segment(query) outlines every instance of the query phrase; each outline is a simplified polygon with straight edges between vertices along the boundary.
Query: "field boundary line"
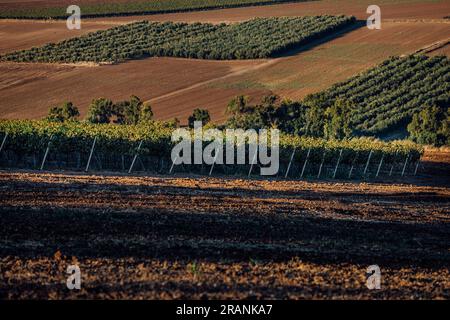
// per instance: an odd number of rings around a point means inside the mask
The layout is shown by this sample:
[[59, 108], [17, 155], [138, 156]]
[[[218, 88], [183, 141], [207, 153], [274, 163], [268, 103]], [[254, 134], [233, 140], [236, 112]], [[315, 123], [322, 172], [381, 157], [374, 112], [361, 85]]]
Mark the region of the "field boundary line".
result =
[[424, 47], [419, 49], [414, 52], [414, 54], [427, 54], [445, 47], [449, 44], [450, 44], [450, 38], [447, 38], [447, 39], [436, 42]]
[[267, 61], [261, 60], [265, 61], [255, 66], [248, 67], [241, 70], [233, 71], [223, 76], [199, 82], [189, 86], [176, 90], [170, 92], [151, 99], [145, 102], [152, 103], [158, 101], [189, 91], [214, 82], [226, 79], [231, 77], [236, 76], [242, 75], [248, 72], [255, 71], [275, 64], [279, 62], [282, 58], [274, 58]]

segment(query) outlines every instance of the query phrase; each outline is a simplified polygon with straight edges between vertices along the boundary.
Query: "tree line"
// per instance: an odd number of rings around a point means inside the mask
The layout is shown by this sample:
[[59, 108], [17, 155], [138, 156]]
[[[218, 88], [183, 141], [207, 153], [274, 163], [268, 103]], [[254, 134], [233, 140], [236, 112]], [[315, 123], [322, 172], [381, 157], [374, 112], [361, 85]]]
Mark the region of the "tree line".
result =
[[[148, 124], [153, 122], [154, 114], [151, 105], [147, 102], [143, 102], [139, 97], [132, 95], [129, 99], [115, 103], [111, 100], [106, 98], [97, 98], [93, 99], [89, 106], [84, 122], [95, 124], [108, 124], [131, 125]], [[50, 107], [47, 116], [43, 119], [50, 122], [57, 122], [61, 123], [68, 122], [76, 122], [80, 121], [80, 113], [78, 108], [71, 102], [65, 102], [59, 105]], [[196, 108], [188, 118], [188, 126], [193, 129], [195, 121], [200, 121], [205, 125], [211, 122], [211, 117], [208, 110], [201, 108]], [[179, 127], [180, 121], [176, 118], [165, 122], [168, 127]]]

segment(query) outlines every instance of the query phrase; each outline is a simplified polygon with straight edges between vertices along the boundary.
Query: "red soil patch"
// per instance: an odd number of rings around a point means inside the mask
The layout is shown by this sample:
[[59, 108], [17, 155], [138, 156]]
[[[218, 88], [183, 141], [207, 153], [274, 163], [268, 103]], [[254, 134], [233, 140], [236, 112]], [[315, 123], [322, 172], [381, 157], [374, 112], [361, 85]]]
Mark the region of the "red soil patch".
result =
[[[353, 15], [360, 19], [365, 19], [369, 16], [366, 12], [367, 7], [373, 4], [373, 1], [365, 0], [335, 1], [337, 0], [323, 0], [317, 1], [271, 5], [269, 6], [252, 6], [248, 7], [176, 13], [172, 14], [161, 14], [145, 16], [145, 19], [169, 21], [208, 21], [212, 22], [233, 21], [241, 21], [256, 17], [283, 16], [315, 15], [326, 14], [342, 14]], [[428, 1], [424, 0], [420, 1], [414, 0], [407, 1], [389, 0], [381, 0], [376, 3], [382, 8], [382, 15], [384, 19], [441, 19], [450, 12], [450, 4], [446, 1]], [[0, 0], [0, 9], [21, 8], [51, 7], [72, 5], [74, 1], [66, 0], [30, 0], [26, 1]], [[127, 21], [139, 19], [144, 19], [143, 16], [130, 16], [128, 17], [119, 17], [107, 18], [108, 20], [121, 21]], [[109, 2], [105, 0], [78, 0], [76, 3], [82, 7], [85, 4], [102, 3]], [[137, 2], [137, 0], [114, 0], [113, 2]]]
[[[282, 4], [266, 6], [257, 6], [203, 11], [141, 16], [116, 17], [108, 18], [97, 18], [92, 20], [101, 20], [122, 22], [147, 19], [157, 21], [185, 21], [190, 22], [195, 21], [216, 23], [225, 22], [236, 22], [258, 17], [290, 16], [321, 15], [325, 14], [338, 15], [342, 14], [355, 16], [359, 19], [365, 20], [370, 16], [366, 12], [368, 6], [374, 4], [373, 1], [363, 0], [340, 1], [332, 0], [317, 1]], [[450, 12], [450, 3], [446, 1], [428, 2], [430, 1], [414, 1], [397, 3], [398, 1], [393, 0], [377, 1], [377, 4], [381, 7], [382, 19], [441, 19]]]
[[94, 31], [108, 29], [118, 24], [117, 23], [97, 22], [82, 22], [82, 30], [68, 30], [66, 26], [66, 22], [56, 21], [38, 21], [16, 20], [0, 20], [0, 54], [19, 50], [28, 49], [35, 46], [40, 46], [52, 42], [58, 42], [66, 39], [80, 36]]
[[[104, 96], [116, 101], [126, 99], [132, 94], [137, 95], [144, 99], [166, 94], [174, 90], [179, 90], [199, 82], [203, 82], [213, 78], [219, 78], [247, 67], [258, 65], [261, 61], [208, 61], [165, 58], [154, 58], [144, 60], [132, 61], [122, 64], [97, 67], [67, 66], [63, 65], [0, 63], [0, 113], [2, 118], [42, 118], [47, 114], [49, 106], [70, 100], [80, 107], [83, 116], [87, 110], [88, 105], [93, 98]], [[159, 108], [156, 112], [158, 118], [168, 118], [164, 111]]]

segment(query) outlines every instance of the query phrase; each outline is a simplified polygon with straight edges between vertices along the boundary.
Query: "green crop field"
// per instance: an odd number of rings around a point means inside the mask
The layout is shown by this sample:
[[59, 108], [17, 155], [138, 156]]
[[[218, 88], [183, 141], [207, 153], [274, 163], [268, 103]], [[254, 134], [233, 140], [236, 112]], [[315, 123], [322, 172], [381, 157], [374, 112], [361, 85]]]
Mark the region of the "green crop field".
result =
[[196, 23], [192, 24], [167, 22], [163, 23], [143, 21], [113, 28], [108, 30], [95, 32], [82, 37], [70, 39], [56, 44], [48, 44], [42, 47], [8, 54], [0, 58], [0, 60], [23, 62], [115, 62], [146, 57], [161, 56], [206, 59], [250, 59], [271, 57], [305, 44], [313, 40], [324, 36], [355, 22], [355, 17], [337, 16], [315, 16], [311, 17], [281, 18], [259, 18], [244, 22], [230, 25], [223, 24], [217, 25]]
[[[147, 1], [138, 0], [134, 1], [113, 3], [113, 1], [109, 3], [87, 4], [81, 5], [82, 13], [84, 18], [95, 17], [151, 14], [177, 12], [238, 7], [246, 6], [263, 5], [290, 2], [304, 2], [309, 0], [169, 0], [157, 0]], [[50, 7], [17, 8], [5, 9], [0, 12], [0, 18], [41, 19], [65, 19], [69, 16], [66, 12], [67, 5], [60, 5], [62, 6]]]
[[427, 106], [435, 105], [444, 107], [450, 105], [450, 60], [445, 56], [430, 57], [417, 55], [413, 55], [405, 58], [394, 57], [367, 71], [344, 82], [336, 84], [329, 89], [313, 96], [325, 107], [338, 98], [352, 101], [354, 108], [351, 118], [352, 125], [355, 129], [364, 134], [379, 134], [394, 129], [398, 126], [406, 126], [413, 114]]

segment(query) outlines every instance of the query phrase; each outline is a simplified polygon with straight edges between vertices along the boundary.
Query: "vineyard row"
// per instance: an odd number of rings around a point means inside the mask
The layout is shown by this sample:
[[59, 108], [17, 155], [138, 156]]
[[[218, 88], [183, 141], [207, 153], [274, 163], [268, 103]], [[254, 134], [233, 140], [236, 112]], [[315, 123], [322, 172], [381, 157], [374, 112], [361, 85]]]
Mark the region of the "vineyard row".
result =
[[[171, 160], [171, 150], [175, 143], [171, 141], [171, 133], [173, 129], [156, 122], [152, 125], [137, 126], [95, 125], [80, 123], [58, 124], [43, 121], [0, 121], [0, 135], [2, 144], [0, 150], [0, 165], [7, 167], [75, 169], [87, 169], [128, 171], [139, 170], [165, 173], [181, 171], [193, 173], [251, 174], [257, 172], [252, 168], [260, 166], [257, 160], [254, 164], [247, 153], [248, 165], [215, 165], [211, 166], [197, 165], [182, 165], [174, 167]], [[362, 138], [340, 141], [326, 141], [321, 139], [305, 138], [294, 136], [282, 135], [280, 139], [280, 175], [288, 177], [317, 177], [352, 178], [372, 176], [399, 174], [416, 171], [422, 152], [422, 148], [408, 141], [384, 142], [377, 140]], [[204, 140], [204, 144], [211, 143]]]

